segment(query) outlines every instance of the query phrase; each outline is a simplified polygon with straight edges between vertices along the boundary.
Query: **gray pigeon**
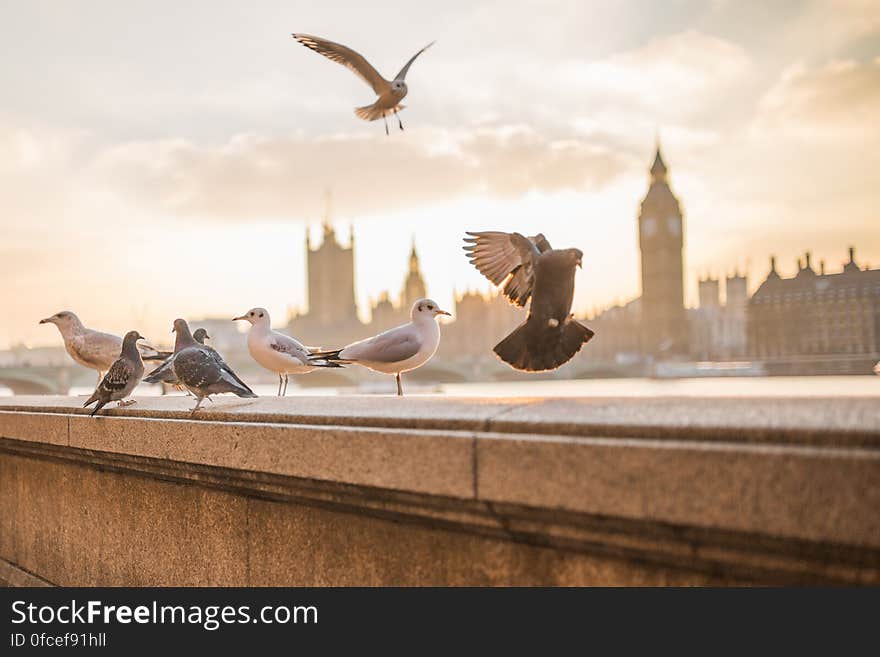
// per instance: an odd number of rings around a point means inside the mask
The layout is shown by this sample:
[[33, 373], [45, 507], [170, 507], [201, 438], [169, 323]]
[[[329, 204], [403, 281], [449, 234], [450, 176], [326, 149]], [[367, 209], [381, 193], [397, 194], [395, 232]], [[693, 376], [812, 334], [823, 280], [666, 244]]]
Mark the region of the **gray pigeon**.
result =
[[[164, 362], [145, 377], [143, 381], [147, 383], [164, 383], [179, 387], [180, 383], [173, 371], [171, 364], [175, 351], [168, 355]], [[193, 335], [193, 339], [210, 351], [216, 353], [212, 348], [204, 344], [206, 339], [211, 339], [204, 328], [197, 328]]]
[[199, 408], [203, 399], [211, 395], [227, 392], [231, 392], [241, 397], [253, 398], [258, 396], [237, 377], [216, 351], [195, 341], [185, 320], [175, 319], [173, 331], [177, 334], [174, 355], [171, 362], [173, 371], [180, 383], [197, 398], [197, 405], [192, 409], [193, 413]]
[[91, 397], [84, 404], [84, 408], [97, 401], [97, 405], [90, 416], [94, 416], [103, 406], [112, 401], [118, 401], [120, 407], [134, 404], [134, 399], [124, 403], [122, 400], [129, 395], [139, 383], [144, 372], [144, 365], [136, 342], [144, 338], [136, 331], [130, 331], [123, 338], [121, 354], [117, 360], [113, 362], [107, 373], [99, 383]]
[[493, 350], [502, 360], [519, 371], [541, 371], [555, 369], [570, 360], [594, 335], [593, 331], [576, 321], [571, 313], [576, 267], [582, 266], [582, 252], [575, 248], [554, 250], [542, 234], [527, 238], [521, 234], [496, 231], [467, 232], [465, 249], [473, 265], [495, 285], [503, 285], [502, 292], [512, 304], [523, 307], [532, 299], [527, 319], [509, 335], [496, 345]]

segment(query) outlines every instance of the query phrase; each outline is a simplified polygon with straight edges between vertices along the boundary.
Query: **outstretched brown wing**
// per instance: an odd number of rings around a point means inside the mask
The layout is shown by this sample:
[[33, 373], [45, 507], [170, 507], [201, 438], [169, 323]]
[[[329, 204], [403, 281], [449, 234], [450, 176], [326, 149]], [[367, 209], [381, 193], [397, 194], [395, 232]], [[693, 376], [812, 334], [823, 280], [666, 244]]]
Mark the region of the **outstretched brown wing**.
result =
[[377, 95], [382, 95], [389, 87], [389, 82], [383, 78], [373, 66], [361, 55], [347, 46], [314, 36], [294, 33], [292, 37], [309, 48], [333, 61], [346, 67], [360, 77], [371, 86]]
[[465, 239], [466, 244], [464, 248], [474, 266], [495, 285], [502, 286], [502, 292], [511, 303], [520, 306], [525, 306], [530, 298], [534, 281], [534, 261], [543, 252], [550, 249], [549, 243], [541, 234], [528, 238], [518, 233], [507, 233], [499, 231], [484, 231], [482, 232], [468, 232], [469, 237]]

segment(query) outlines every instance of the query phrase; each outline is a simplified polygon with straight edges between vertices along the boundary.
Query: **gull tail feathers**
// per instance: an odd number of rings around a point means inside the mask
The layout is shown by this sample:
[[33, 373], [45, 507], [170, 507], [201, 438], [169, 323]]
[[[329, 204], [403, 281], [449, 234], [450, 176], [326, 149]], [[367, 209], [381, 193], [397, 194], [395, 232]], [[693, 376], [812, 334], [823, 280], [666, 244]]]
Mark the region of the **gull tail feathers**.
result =
[[346, 364], [353, 362], [340, 358], [341, 349], [335, 349], [337, 350], [319, 351], [313, 352], [309, 357], [309, 363], [317, 367], [337, 368], [342, 367]]
[[523, 371], [542, 371], [555, 369], [567, 362], [579, 351], [581, 347], [593, 337], [593, 331], [575, 320], [570, 318], [561, 324], [554, 325], [546, 320], [529, 317], [526, 321], [495, 346], [493, 350], [499, 358], [515, 369]]
[[406, 107], [399, 103], [395, 108], [389, 109], [380, 109], [375, 103], [371, 105], [359, 107], [354, 110], [357, 117], [367, 121], [374, 121], [383, 117], [383, 114], [387, 116], [393, 115], [395, 111], [400, 111]]

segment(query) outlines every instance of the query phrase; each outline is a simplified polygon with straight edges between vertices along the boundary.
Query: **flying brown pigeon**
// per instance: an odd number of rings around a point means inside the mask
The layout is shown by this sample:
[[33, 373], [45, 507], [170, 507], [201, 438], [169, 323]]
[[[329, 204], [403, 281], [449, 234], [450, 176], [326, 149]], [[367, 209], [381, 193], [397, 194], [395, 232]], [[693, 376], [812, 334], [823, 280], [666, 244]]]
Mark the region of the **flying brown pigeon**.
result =
[[527, 319], [509, 335], [496, 345], [493, 350], [502, 360], [517, 370], [528, 371], [542, 371], [556, 369], [571, 359], [594, 335], [593, 331], [575, 320], [571, 312], [576, 267], [582, 266], [582, 252], [576, 248], [554, 250], [542, 234], [528, 238], [516, 232], [485, 231], [467, 233], [465, 251], [476, 268], [495, 285], [502, 286], [502, 292], [511, 304], [523, 307], [531, 300]]

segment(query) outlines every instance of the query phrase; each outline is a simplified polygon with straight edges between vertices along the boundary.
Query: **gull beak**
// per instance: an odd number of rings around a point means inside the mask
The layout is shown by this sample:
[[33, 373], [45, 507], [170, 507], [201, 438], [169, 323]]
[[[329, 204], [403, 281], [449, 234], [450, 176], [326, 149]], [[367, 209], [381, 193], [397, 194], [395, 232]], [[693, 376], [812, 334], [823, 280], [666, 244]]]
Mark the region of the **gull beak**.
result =
[[437, 310], [435, 315], [439, 315], [452, 316], [451, 313], [448, 312], [444, 310]]
[[577, 266], [580, 268], [582, 268], [582, 259], [578, 259], [577, 262]]
[[42, 324], [51, 323], [51, 319], [50, 318], [47, 318], [39, 320], [38, 324]]
[[[239, 317], [234, 317], [231, 321], [245, 320], [246, 318], [246, 316], [237, 316]], [[208, 337], [207, 335], [206, 337]]]

